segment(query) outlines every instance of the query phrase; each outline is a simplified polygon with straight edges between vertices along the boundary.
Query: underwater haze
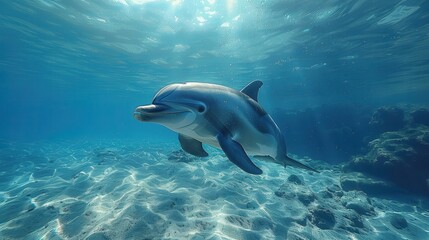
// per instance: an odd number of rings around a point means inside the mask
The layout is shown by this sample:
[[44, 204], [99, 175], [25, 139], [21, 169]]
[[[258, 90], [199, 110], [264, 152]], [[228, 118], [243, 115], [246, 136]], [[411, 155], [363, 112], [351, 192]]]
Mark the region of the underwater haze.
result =
[[[294, 0], [24, 0], [0, 2], [0, 239], [429, 239], [429, 0], [328, 0], [324, 1]], [[169, 83], [200, 82], [222, 85], [238, 90], [255, 80], [263, 81], [257, 101], [270, 114], [284, 135], [289, 156], [319, 171], [318, 173], [251, 158], [263, 172], [260, 176], [246, 173], [231, 162], [222, 150], [204, 145], [209, 157], [195, 157], [182, 150], [176, 133], [158, 124], [138, 121], [132, 116], [137, 106], [151, 104], [156, 93]]]

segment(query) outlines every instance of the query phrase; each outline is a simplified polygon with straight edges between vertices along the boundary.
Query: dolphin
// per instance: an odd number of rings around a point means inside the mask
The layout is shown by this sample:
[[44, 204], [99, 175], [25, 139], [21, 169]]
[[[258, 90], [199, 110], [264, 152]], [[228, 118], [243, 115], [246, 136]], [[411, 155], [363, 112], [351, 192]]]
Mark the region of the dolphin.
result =
[[254, 174], [262, 174], [262, 170], [252, 162], [249, 156], [253, 156], [257, 159], [278, 163], [286, 167], [288, 165], [316, 172], [318, 171], [287, 156], [285, 140], [279, 128], [272, 118], [261, 106], [258, 102], [258, 92], [263, 83], [259, 81], [252, 81], [240, 91], [235, 90], [224, 86], [206, 83], [192, 82], [171, 84], [164, 87], [155, 95], [151, 104], [137, 107], [133, 115], [139, 121], [158, 123], [178, 133], [180, 145], [184, 151], [195, 156], [202, 157], [209, 156], [202, 146], [203, 143], [223, 150], [229, 160], [247, 173]]

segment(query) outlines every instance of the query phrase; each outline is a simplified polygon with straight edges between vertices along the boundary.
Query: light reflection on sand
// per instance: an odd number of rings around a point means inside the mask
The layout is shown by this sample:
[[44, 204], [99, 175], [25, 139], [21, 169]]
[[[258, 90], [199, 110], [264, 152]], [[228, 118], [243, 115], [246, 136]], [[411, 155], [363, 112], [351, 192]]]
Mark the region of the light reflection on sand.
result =
[[[244, 173], [227, 161], [221, 152], [212, 149], [210, 158], [199, 159], [184, 155], [171, 155], [179, 146], [167, 145], [164, 149], [146, 144], [144, 149], [140, 145], [98, 144], [65, 144], [22, 145], [0, 149], [0, 156], [13, 154], [16, 162], [1, 163], [0, 216], [0, 238], [57, 239], [163, 239], [168, 238], [203, 239], [268, 239], [289, 237], [342, 239], [346, 236], [350, 239], [363, 239], [369, 236], [407, 238], [428, 237], [429, 219], [426, 203], [414, 207], [404, 202], [371, 197], [367, 211], [356, 215], [355, 205], [348, 208], [345, 199], [362, 198], [365, 203], [367, 197], [364, 193], [337, 191], [343, 195], [325, 197], [331, 193], [326, 189], [338, 186], [341, 172], [328, 169], [319, 174], [311, 174], [295, 169], [283, 169], [273, 164], [259, 163], [265, 173], [260, 176], [252, 176]], [[318, 207], [328, 208], [335, 217], [334, 225], [323, 228], [313, 214]], [[394, 228], [388, 221], [393, 214], [400, 214], [408, 220], [408, 226], [403, 229]], [[303, 180], [303, 184], [294, 184], [286, 180], [293, 174]]]

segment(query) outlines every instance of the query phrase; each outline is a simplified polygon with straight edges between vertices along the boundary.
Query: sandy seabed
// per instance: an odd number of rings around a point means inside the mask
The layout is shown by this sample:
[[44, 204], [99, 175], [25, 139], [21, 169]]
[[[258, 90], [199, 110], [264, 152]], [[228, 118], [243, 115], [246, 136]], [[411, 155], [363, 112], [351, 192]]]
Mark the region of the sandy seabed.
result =
[[370, 196], [360, 191], [347, 191], [342, 189], [340, 180], [344, 175], [338, 166], [331, 166], [306, 159], [300, 161], [322, 170], [320, 174], [303, 171], [299, 169], [285, 168], [275, 164], [255, 161], [265, 173], [259, 176], [246, 174], [227, 160], [223, 153], [214, 149], [208, 149], [210, 157], [196, 158], [179, 151], [179, 144], [127, 143], [112, 142], [94, 143], [52, 143], [22, 144], [2, 142], [0, 146], [0, 239], [393, 239], [429, 239], [429, 205], [427, 200], [417, 196], [389, 195]]

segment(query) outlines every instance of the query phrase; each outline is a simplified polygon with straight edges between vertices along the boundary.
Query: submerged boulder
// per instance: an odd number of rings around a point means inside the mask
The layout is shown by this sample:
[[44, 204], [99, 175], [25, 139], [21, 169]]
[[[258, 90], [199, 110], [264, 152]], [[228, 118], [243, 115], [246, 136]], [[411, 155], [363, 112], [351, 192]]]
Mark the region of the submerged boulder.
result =
[[288, 180], [288, 182], [299, 185], [303, 185], [303, 180], [302, 182], [301, 178], [294, 174], [293, 174], [289, 176], [287, 180]]
[[[288, 179], [288, 183], [283, 184], [276, 192], [275, 190], [275, 195], [278, 197], [289, 200], [297, 200], [303, 204], [303, 205], [308, 206], [308, 205], [316, 200], [316, 196], [314, 192], [312, 191], [306, 186], [301, 182], [297, 183], [291, 183], [291, 179]], [[288, 178], [296, 179], [294, 180], [299, 179], [296, 175], [292, 175]]]
[[323, 207], [317, 206], [317, 207], [310, 209], [309, 214], [310, 212], [309, 218], [310, 222], [321, 229], [333, 229], [336, 223], [335, 215], [332, 211], [328, 209]]
[[352, 161], [345, 165], [345, 169], [355, 171], [371, 174], [388, 180], [411, 191], [425, 194], [429, 194], [429, 187], [428, 183], [429, 177], [429, 126], [420, 125], [412, 128], [406, 128], [402, 130], [393, 132], [386, 132], [382, 134], [376, 139], [369, 143], [369, 152], [364, 156], [360, 156], [354, 157]]
[[358, 191], [352, 191], [342, 197], [341, 200], [342, 205], [347, 209], [354, 210], [357, 214], [362, 215], [366, 215], [368, 216], [375, 215], [375, 211], [374, 208], [371, 203], [370, 199], [367, 197], [365, 193]]
[[390, 131], [396, 131], [402, 129], [405, 125], [406, 124], [404, 112], [403, 110], [397, 107], [381, 107], [376, 110], [373, 115], [369, 123], [370, 127], [377, 133], [385, 132]]
[[411, 112], [410, 116], [411, 115], [413, 123], [418, 124], [422, 124], [428, 126], [429, 126], [429, 110], [424, 108], [420, 108], [416, 110], [412, 112]]
[[390, 224], [396, 228], [398, 229], [402, 229], [407, 227], [408, 226], [408, 222], [407, 221], [402, 215], [394, 213], [390, 218]]

